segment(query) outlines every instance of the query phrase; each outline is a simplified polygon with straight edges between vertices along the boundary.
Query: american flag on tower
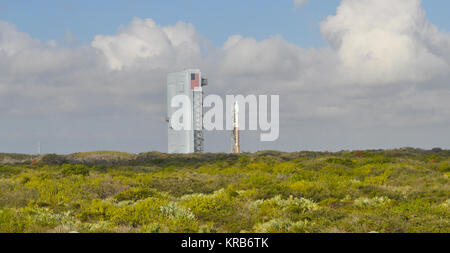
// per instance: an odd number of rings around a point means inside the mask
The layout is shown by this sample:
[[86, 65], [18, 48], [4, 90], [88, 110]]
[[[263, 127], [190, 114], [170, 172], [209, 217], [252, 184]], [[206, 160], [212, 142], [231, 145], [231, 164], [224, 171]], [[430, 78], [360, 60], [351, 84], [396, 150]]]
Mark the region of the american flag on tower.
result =
[[196, 73], [192, 73], [191, 76], [191, 89], [199, 88], [200, 86], [199, 75], [198, 73], [194, 74]]

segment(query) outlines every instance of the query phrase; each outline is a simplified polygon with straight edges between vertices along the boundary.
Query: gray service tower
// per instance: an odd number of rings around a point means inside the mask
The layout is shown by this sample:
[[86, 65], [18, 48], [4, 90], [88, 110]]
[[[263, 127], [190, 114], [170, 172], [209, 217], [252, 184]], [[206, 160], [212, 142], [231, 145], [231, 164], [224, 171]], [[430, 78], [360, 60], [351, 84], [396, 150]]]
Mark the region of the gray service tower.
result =
[[[203, 78], [199, 69], [190, 69], [179, 72], [169, 74], [167, 78], [167, 94], [168, 116], [167, 120], [168, 124], [168, 153], [178, 153], [182, 154], [195, 153], [200, 153], [204, 151], [203, 132], [203, 92], [202, 87], [207, 85], [208, 83], [207, 79]], [[177, 131], [173, 129], [170, 121], [173, 113], [180, 108], [172, 108], [171, 105], [172, 98], [178, 95], [186, 95], [190, 100], [192, 112], [187, 112], [193, 117], [191, 130], [183, 130]]]

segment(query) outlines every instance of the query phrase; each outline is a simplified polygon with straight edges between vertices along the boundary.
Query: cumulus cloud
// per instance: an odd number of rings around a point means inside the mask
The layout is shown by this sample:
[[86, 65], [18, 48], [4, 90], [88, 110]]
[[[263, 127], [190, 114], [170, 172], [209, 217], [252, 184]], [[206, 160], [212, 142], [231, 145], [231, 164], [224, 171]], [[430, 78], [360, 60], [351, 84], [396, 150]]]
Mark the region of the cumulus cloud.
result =
[[110, 36], [100, 35], [96, 36], [91, 45], [102, 52], [106, 57], [111, 68], [113, 69], [120, 70], [124, 67], [130, 67], [138, 62], [142, 63], [142, 60], [151, 60], [150, 67], [155, 68], [165, 68], [170, 65], [175, 65], [180, 66], [187, 63], [186, 58], [197, 59], [201, 56], [200, 38], [197, 34], [193, 25], [180, 22], [174, 26], [162, 27], [158, 26], [152, 19], [142, 19], [136, 18], [127, 26], [120, 27], [118, 34]]
[[[381, 0], [377, 1], [369, 0], [344, 0], [339, 7], [335, 16], [328, 17], [321, 25], [323, 35], [336, 51], [342, 63], [342, 77], [351, 81], [368, 84], [425, 81], [437, 75], [447, 73], [449, 66], [445, 58], [438, 54], [435, 54], [429, 46], [431, 41], [440, 40], [430, 33], [434, 30], [427, 20], [419, 0], [401, 0], [397, 1]], [[444, 36], [440, 33], [439, 37]]]

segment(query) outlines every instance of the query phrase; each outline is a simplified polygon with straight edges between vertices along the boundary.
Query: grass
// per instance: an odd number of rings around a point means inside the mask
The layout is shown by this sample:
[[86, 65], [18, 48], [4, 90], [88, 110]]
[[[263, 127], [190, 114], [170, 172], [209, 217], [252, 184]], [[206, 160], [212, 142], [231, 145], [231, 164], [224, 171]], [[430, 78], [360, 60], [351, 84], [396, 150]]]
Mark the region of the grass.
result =
[[155, 152], [138, 154], [130, 154], [118, 152], [97, 152], [68, 155], [48, 155], [41, 157], [12, 154], [0, 154], [0, 218], [0, 232], [120, 232], [156, 233], [161, 232], [230, 232], [349, 233], [374, 231], [384, 233], [425, 233], [450, 232], [450, 151], [437, 149], [425, 150], [407, 149], [324, 153], [310, 152], [286, 153], [271, 151], [237, 155], [217, 154], [169, 155]]

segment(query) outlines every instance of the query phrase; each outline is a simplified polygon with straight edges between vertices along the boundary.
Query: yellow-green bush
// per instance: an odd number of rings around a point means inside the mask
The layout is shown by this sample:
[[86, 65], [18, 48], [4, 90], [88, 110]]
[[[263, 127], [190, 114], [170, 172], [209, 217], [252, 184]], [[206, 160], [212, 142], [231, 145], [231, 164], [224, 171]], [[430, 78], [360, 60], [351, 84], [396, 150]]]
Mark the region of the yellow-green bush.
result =
[[259, 217], [273, 217], [271, 218], [280, 217], [293, 213], [294, 214], [303, 214], [309, 211], [317, 210], [319, 208], [317, 204], [310, 200], [303, 198], [295, 198], [291, 197], [287, 199], [284, 199], [279, 195], [273, 198], [265, 200], [258, 200], [250, 204], [250, 209], [258, 214]]
[[[390, 151], [368, 151], [328, 153], [303, 152], [287, 153], [272, 151], [238, 155], [218, 154], [170, 155], [155, 152], [136, 155], [109, 153], [99, 153], [71, 155], [48, 155], [43, 161], [30, 164], [0, 164], [0, 232], [136, 232], [153, 233], [176, 232], [293, 232], [450, 232], [450, 183], [448, 167], [450, 160], [450, 151], [440, 150], [427, 151], [412, 149], [399, 149]], [[35, 159], [35, 157], [20, 156], [20, 159]]]
[[69, 164], [63, 164], [61, 169], [61, 173], [65, 176], [74, 175], [82, 175], [86, 176], [89, 175], [90, 168], [84, 165], [76, 164], [75, 165]]
[[308, 221], [300, 221], [294, 222], [288, 219], [278, 218], [280, 219], [274, 219], [264, 223], [257, 224], [254, 228], [254, 232], [259, 233], [304, 233], [308, 232]]
[[233, 215], [236, 210], [236, 203], [232, 200], [236, 196], [235, 192], [222, 189], [217, 191], [212, 194], [198, 194], [186, 195], [182, 197], [180, 201], [182, 205], [190, 210], [196, 215], [200, 218], [207, 220], [211, 220], [223, 218], [223, 217]]
[[149, 188], [137, 187], [139, 188], [132, 188], [132, 189], [121, 192], [114, 196], [114, 198], [118, 201], [132, 200], [135, 201], [145, 199], [151, 197], [157, 197], [161, 196], [161, 194], [157, 192], [157, 190]]

